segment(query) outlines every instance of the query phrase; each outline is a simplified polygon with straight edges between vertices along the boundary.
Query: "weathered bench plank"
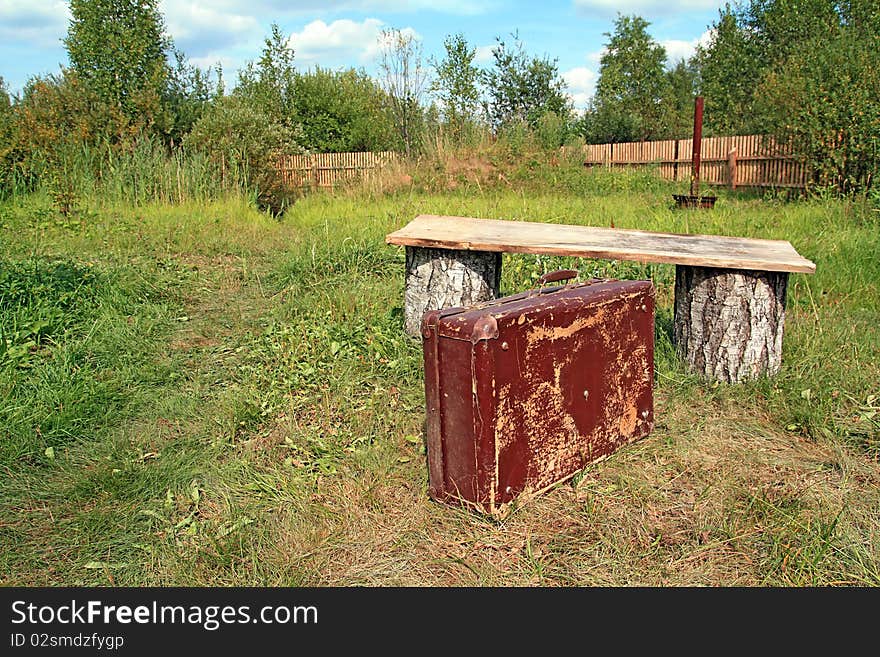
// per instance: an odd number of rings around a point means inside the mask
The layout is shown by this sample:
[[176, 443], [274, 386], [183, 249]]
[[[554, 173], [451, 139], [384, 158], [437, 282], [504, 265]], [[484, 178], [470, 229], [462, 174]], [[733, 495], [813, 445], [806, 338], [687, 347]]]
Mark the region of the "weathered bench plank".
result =
[[419, 215], [404, 227], [386, 236], [386, 243], [397, 245], [479, 251], [560, 255], [669, 264], [785, 272], [814, 273], [816, 264], [798, 254], [788, 241], [742, 238], [722, 236], [661, 233], [636, 230], [433, 215]]

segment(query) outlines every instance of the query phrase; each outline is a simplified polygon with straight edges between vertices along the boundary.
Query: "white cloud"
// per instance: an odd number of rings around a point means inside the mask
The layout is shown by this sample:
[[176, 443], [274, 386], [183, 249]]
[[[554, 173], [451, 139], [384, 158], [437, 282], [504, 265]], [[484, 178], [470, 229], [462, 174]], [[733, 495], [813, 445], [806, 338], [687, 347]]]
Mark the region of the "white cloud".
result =
[[313, 15], [317, 12], [328, 13], [354, 12], [369, 13], [390, 12], [388, 13], [419, 12], [428, 10], [446, 14], [471, 16], [483, 14], [499, 5], [499, 0], [298, 0], [294, 2], [290, 0], [225, 0], [225, 4], [233, 4], [242, 7], [255, 7], [271, 10], [274, 16], [280, 13], [288, 14]]
[[709, 42], [711, 37], [711, 30], [707, 30], [699, 37], [689, 41], [671, 39], [658, 42], [665, 48], [667, 55], [667, 63], [671, 66], [683, 59], [689, 59], [695, 52], [698, 45], [706, 46]]
[[[241, 64], [238, 59], [222, 54], [209, 54], [204, 56], [187, 58], [189, 63], [203, 70], [210, 70], [219, 65], [223, 72], [225, 78], [229, 71], [237, 71]], [[227, 85], [235, 81], [227, 79], [226, 82]]]
[[263, 30], [259, 22], [255, 17], [238, 12], [233, 8], [218, 8], [218, 3], [205, 0], [163, 0], [159, 9], [164, 15], [167, 30], [174, 40], [176, 45], [193, 58], [205, 57], [216, 51], [227, 49], [243, 43], [256, 42]]
[[59, 0], [38, 3], [31, 0], [4, 0], [0, 5], [0, 40], [7, 42], [22, 42], [41, 47], [57, 47], [61, 45], [61, 39], [66, 35], [68, 23], [71, 16], [67, 2]]
[[329, 56], [335, 57], [354, 54], [361, 55], [371, 49], [376, 49], [383, 22], [377, 19], [369, 18], [360, 23], [347, 19], [336, 20], [328, 25], [323, 20], [316, 20], [307, 24], [301, 32], [295, 32], [291, 35], [288, 43], [294, 50], [297, 58], [301, 60], [317, 60]]
[[[335, 60], [356, 57], [362, 61], [367, 61], [378, 55], [388, 44], [384, 43], [382, 31], [385, 25], [380, 19], [368, 18], [361, 22], [356, 22], [349, 19], [340, 19], [328, 24], [321, 20], [315, 20], [306, 25], [301, 32], [295, 32], [291, 35], [288, 44], [294, 49], [296, 58], [300, 60], [315, 62], [328, 59]], [[421, 36], [410, 27], [400, 29], [401, 33], [421, 42]]]
[[576, 67], [569, 70], [562, 72], [561, 75], [567, 86], [567, 91], [577, 109], [584, 109], [593, 95], [597, 78], [597, 73], [591, 69], [584, 67]]
[[587, 54], [586, 59], [593, 64], [597, 66], [601, 63], [601, 59], [607, 52], [607, 48], [604, 47], [600, 50], [591, 52]]
[[493, 50], [497, 44], [494, 45], [478, 46], [475, 49], [474, 63], [485, 63], [493, 61]]
[[683, 59], [689, 59], [695, 51], [697, 39], [691, 41], [675, 40], [669, 40], [661, 41], [660, 45], [664, 47], [667, 55], [667, 62], [671, 65]]

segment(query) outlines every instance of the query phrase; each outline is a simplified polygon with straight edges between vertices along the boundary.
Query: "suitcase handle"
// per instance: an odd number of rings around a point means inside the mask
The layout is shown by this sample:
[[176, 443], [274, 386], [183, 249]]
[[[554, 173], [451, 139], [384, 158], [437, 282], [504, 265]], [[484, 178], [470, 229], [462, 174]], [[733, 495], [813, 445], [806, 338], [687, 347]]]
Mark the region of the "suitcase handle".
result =
[[537, 281], [537, 285], [541, 286], [547, 283], [557, 282], [576, 278], [580, 273], [576, 270], [569, 269], [567, 270], [559, 270], [542, 275]]

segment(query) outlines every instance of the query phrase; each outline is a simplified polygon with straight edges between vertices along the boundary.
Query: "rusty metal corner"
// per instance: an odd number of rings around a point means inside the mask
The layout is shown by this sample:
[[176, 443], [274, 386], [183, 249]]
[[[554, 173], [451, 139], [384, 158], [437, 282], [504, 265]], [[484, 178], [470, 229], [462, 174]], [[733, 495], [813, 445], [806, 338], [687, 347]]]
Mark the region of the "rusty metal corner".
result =
[[436, 331], [439, 317], [442, 311], [440, 310], [431, 310], [424, 313], [421, 325], [421, 334], [424, 339], [429, 339]]
[[483, 340], [496, 339], [499, 335], [497, 320], [493, 315], [487, 315], [477, 320], [474, 325], [471, 336], [471, 342], [475, 344], [479, 341]]

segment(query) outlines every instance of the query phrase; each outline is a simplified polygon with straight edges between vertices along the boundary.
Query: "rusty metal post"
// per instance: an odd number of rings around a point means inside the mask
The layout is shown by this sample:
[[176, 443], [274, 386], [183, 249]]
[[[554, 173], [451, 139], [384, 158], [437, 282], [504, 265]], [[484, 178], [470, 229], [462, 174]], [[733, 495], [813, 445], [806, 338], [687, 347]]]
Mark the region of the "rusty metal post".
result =
[[728, 152], [728, 181], [730, 189], [735, 189], [737, 182], [737, 148], [735, 147]]
[[696, 197], [698, 193], [700, 182], [700, 168], [701, 150], [702, 132], [703, 106], [704, 100], [702, 96], [697, 96], [695, 100], [693, 137], [692, 164], [691, 189], [690, 193], [692, 197]]

